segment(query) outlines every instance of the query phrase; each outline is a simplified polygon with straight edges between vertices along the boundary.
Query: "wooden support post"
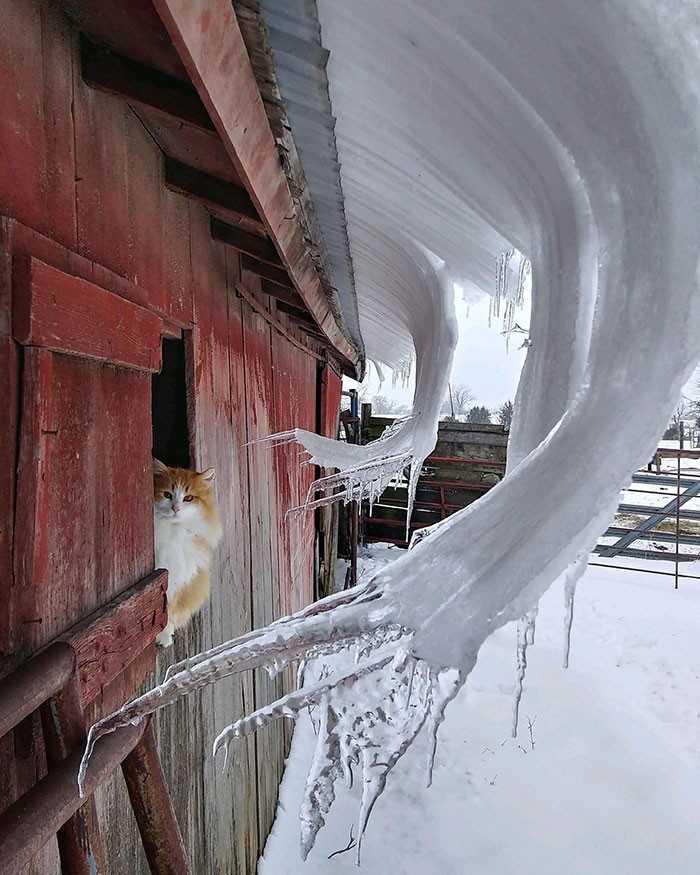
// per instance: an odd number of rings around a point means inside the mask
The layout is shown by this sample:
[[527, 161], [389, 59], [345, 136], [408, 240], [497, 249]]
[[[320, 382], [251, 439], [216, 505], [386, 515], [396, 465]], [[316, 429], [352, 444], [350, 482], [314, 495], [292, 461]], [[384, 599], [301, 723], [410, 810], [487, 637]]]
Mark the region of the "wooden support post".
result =
[[149, 723], [140, 741], [122, 763], [122, 769], [149, 865], [152, 875], [189, 875], [190, 871], [183, 839], [177, 822], [157, 751], [152, 727]]

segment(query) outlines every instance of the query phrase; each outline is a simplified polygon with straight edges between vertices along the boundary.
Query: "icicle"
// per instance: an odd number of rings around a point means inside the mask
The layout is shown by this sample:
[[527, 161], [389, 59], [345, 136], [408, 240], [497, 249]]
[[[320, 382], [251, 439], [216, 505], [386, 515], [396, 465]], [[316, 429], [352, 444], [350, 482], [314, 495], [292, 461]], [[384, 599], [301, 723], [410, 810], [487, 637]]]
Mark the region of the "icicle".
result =
[[517, 627], [516, 666], [516, 678], [513, 705], [513, 711], [511, 733], [513, 738], [517, 737], [520, 703], [523, 691], [523, 686], [527, 665], [527, 648], [535, 642], [535, 630], [538, 607], [535, 607], [518, 620]]
[[431, 702], [429, 707], [428, 728], [430, 743], [427, 765], [427, 778], [426, 785], [429, 789], [432, 785], [434, 765], [437, 749], [437, 739], [439, 728], [443, 721], [446, 708], [456, 695], [461, 685], [461, 674], [453, 669], [441, 672], [438, 676], [437, 681], [433, 680], [431, 690]]
[[319, 729], [313, 760], [308, 773], [305, 791], [299, 814], [301, 827], [300, 840], [301, 857], [305, 861], [314, 844], [318, 832], [325, 823], [325, 817], [328, 813], [335, 798], [335, 782], [342, 770], [339, 763], [340, 746], [335, 729], [335, 717], [326, 697], [322, 702]]
[[221, 746], [227, 746], [231, 739], [248, 735], [260, 728], [283, 717], [295, 718], [303, 708], [317, 704], [328, 696], [331, 691], [342, 684], [354, 685], [359, 679], [373, 672], [380, 671], [393, 660], [393, 656], [388, 656], [376, 662], [335, 678], [331, 678], [309, 686], [305, 689], [293, 692], [255, 711], [246, 717], [238, 720], [223, 729], [215, 739], [212, 752], [215, 758]]
[[362, 750], [362, 770], [363, 782], [362, 797], [358, 820], [358, 829], [356, 849], [356, 865], [360, 867], [362, 840], [375, 804], [385, 787], [387, 774], [390, 766], [376, 766], [380, 770], [378, 775], [373, 775], [371, 771], [375, 765], [371, 760], [371, 751], [366, 748]]
[[568, 670], [569, 664], [570, 650], [576, 588], [578, 579], [577, 574], [572, 574], [566, 577], [564, 586], [565, 602], [564, 629], [564, 646], [563, 667]]

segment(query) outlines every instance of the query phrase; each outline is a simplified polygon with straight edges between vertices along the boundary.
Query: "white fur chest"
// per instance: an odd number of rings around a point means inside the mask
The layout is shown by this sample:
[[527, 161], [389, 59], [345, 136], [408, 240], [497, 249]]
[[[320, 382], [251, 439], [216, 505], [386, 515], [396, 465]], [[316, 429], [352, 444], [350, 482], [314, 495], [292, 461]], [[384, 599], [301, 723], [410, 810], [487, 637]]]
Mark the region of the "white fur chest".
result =
[[177, 523], [155, 517], [155, 564], [157, 568], [165, 568], [168, 572], [168, 586], [169, 596], [188, 583], [201, 568], [207, 567], [209, 560], [209, 550], [198, 534]]

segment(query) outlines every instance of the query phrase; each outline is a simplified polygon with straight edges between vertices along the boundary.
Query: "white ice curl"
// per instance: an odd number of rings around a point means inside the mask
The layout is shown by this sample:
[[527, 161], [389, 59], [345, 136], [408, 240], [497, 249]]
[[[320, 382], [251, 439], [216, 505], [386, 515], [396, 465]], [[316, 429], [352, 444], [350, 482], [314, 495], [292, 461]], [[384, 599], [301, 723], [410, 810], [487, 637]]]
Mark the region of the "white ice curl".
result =
[[[434, 143], [420, 140], [427, 174], [442, 175], [468, 204], [472, 238], [464, 245], [476, 262], [491, 240], [503, 252], [502, 238], [529, 256], [534, 274], [531, 341], [518, 392], [507, 477], [476, 503], [449, 518], [373, 580], [186, 662], [160, 685], [91, 728], [90, 741], [226, 675], [265, 664], [340, 654], [319, 694], [321, 729], [301, 812], [303, 853], [307, 854], [334, 801], [334, 781], [359, 761], [365, 781], [360, 817], [360, 836], [391, 769], [427, 722], [435, 734], [446, 705], [473, 668], [483, 641], [497, 628], [530, 612], [543, 592], [567, 570], [571, 593], [585, 557], [614, 514], [619, 491], [636, 467], [646, 462], [698, 357], [700, 225], [700, 64], [696, 47], [700, 32], [700, 14], [695, 3], [610, 0], [592, 10], [578, 0], [478, 0], [403, 5], [402, 33], [419, 32], [434, 44], [435, 77], [444, 69], [443, 89], [429, 89], [435, 117], [446, 116]], [[404, 296], [392, 286], [391, 306], [416, 346], [415, 417], [381, 447], [348, 448], [300, 431], [293, 434], [321, 464], [347, 470], [405, 454], [417, 464], [430, 451], [454, 342], [454, 328], [442, 289], [468, 274], [469, 264], [456, 264], [453, 250], [440, 252], [440, 230], [451, 239], [452, 226], [417, 228], [417, 211], [405, 216], [402, 246], [381, 231], [382, 216], [372, 204], [353, 220], [350, 184], [345, 186], [354, 258], [360, 252], [358, 230], [378, 223], [373, 241], [389, 255], [409, 258], [413, 283]], [[392, 81], [409, 87], [405, 47], [392, 44], [390, 4], [319, 2], [324, 31], [335, 53], [347, 15], [362, 23], [367, 50], [376, 52], [382, 16], [386, 15], [384, 64], [392, 64]], [[430, 154], [462, 136], [478, 140], [441, 165]], [[419, 275], [434, 316], [414, 319]], [[370, 355], [379, 355], [380, 325], [362, 326]], [[348, 671], [342, 655], [360, 641], [364, 654], [355, 671]], [[304, 694], [269, 707], [285, 715], [297, 711]], [[453, 105], [470, 97], [466, 122]], [[425, 257], [425, 245], [442, 259], [440, 268]], [[343, 88], [333, 96], [341, 125]], [[407, 654], [387, 668], [385, 653]], [[386, 203], [391, 220], [399, 188]], [[402, 137], [385, 154], [396, 155], [405, 143]], [[449, 113], [436, 98], [442, 93], [449, 102]], [[420, 117], [420, 94], [412, 109]]]

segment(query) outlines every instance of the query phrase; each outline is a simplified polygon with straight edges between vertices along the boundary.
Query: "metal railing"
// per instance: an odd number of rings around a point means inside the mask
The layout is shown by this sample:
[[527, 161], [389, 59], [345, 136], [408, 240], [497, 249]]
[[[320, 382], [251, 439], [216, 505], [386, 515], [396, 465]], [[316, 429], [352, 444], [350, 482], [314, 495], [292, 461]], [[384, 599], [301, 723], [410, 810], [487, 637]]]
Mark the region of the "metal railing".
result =
[[[700, 521], [700, 509], [683, 508], [693, 499], [700, 498], [700, 468], [683, 471], [681, 459], [700, 459], [700, 449], [678, 449], [662, 447], [658, 449], [646, 472], [640, 470], [633, 476], [631, 485], [622, 492], [649, 496], [660, 495], [672, 499], [662, 506], [624, 502], [619, 505], [619, 514], [647, 517], [641, 524], [633, 528], [617, 525], [610, 526], [601, 537], [616, 537], [614, 543], [598, 544], [594, 551], [602, 558], [612, 559], [617, 556], [637, 558], [647, 562], [672, 561], [675, 570], [670, 571], [610, 562], [590, 561], [590, 565], [621, 570], [640, 571], [673, 578], [676, 590], [681, 579], [700, 580], [700, 575], [681, 573], [682, 564], [700, 559], [700, 524], [696, 534], [682, 530], [681, 520]], [[675, 545], [675, 553], [669, 554], [662, 549], [640, 549], [633, 546], [639, 540]], [[662, 471], [663, 460], [671, 458], [676, 462], [672, 471]], [[672, 531], [659, 531], [658, 527], [669, 518], [674, 523]], [[634, 488], [644, 484], [657, 485], [660, 489]], [[695, 551], [681, 552], [681, 546], [699, 548]], [[656, 469], [656, 473], [651, 472], [652, 463]]]

